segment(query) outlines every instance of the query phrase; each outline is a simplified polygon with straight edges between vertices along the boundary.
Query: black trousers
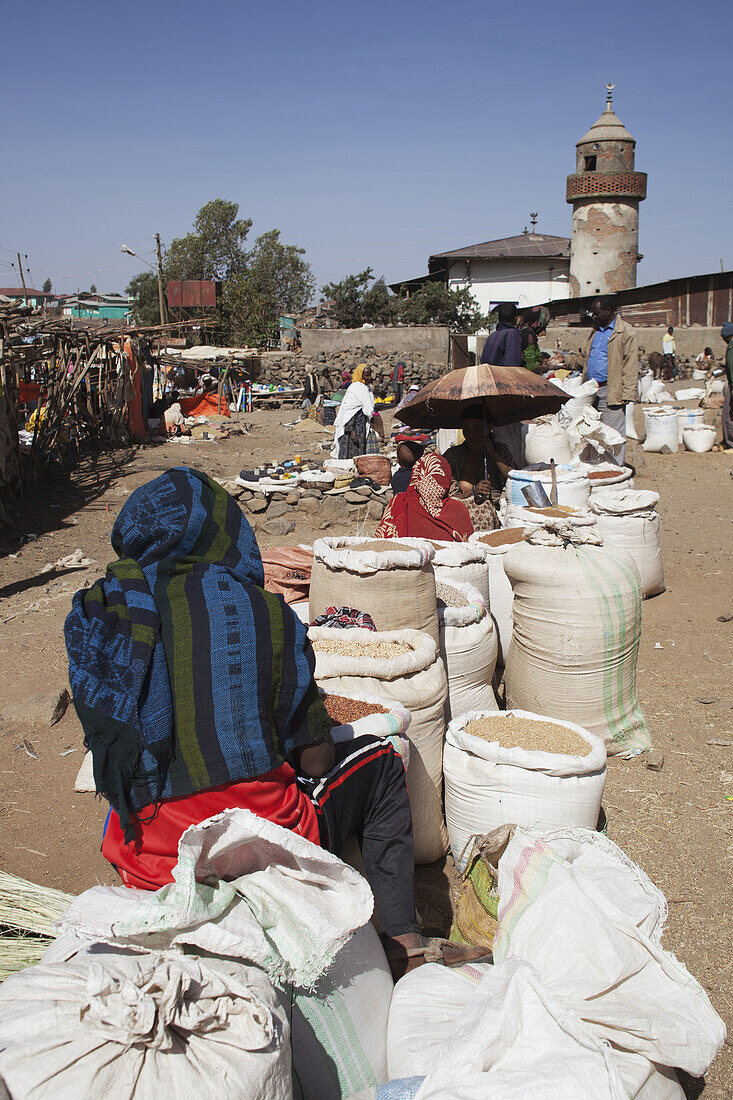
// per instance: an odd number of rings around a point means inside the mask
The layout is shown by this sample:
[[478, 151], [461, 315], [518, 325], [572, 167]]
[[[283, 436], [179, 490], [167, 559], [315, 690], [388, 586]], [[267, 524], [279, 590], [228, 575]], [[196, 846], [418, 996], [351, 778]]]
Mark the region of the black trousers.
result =
[[339, 856], [350, 836], [356, 835], [361, 849], [365, 874], [373, 893], [382, 932], [391, 936], [420, 930], [415, 918], [414, 873], [414, 850], [411, 815], [402, 760], [389, 743], [371, 736], [364, 736], [336, 746], [336, 761], [330, 773], [321, 779], [315, 780], [299, 777], [298, 782], [314, 803], [318, 815], [321, 843], [324, 848]]
[[402, 382], [395, 382], [393, 385], [393, 390], [396, 402], [398, 405], [402, 398], [403, 386]]

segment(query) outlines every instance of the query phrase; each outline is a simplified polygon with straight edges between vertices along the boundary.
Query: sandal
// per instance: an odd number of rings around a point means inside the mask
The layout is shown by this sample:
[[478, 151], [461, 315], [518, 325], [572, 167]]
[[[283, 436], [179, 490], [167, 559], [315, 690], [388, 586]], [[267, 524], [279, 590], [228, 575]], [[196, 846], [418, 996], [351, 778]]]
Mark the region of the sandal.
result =
[[450, 968], [455, 968], [471, 963], [493, 963], [493, 953], [485, 948], [455, 943], [442, 938], [421, 936], [420, 946], [408, 948], [388, 937], [383, 938], [383, 947], [395, 982], [411, 971], [427, 963], [435, 963]]

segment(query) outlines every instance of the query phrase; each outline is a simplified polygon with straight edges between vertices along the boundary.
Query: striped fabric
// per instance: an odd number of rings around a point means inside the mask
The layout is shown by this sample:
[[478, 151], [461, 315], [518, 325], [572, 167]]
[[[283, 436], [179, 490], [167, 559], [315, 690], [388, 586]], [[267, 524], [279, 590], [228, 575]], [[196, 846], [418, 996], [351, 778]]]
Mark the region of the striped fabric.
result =
[[185, 468], [175, 468], [134, 492], [112, 529], [112, 544], [120, 559], [109, 566], [105, 578], [87, 591], [77, 592], [65, 628], [73, 697], [93, 759], [96, 786], [118, 813], [127, 840], [132, 838], [136, 811], [149, 804], [256, 777], [280, 766], [295, 748], [321, 739], [332, 727], [313, 680], [314, 659], [304, 626], [279, 596], [265, 592], [262, 562], [253, 532], [235, 501], [207, 475]]

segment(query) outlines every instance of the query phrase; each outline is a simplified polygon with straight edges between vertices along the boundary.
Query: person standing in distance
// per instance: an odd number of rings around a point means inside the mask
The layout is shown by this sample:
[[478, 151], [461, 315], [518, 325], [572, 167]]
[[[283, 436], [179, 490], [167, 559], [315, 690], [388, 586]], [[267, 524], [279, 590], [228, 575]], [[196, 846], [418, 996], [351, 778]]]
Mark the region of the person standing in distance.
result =
[[[579, 353], [565, 353], [566, 366], [583, 371], [583, 379], [595, 379], [599, 386], [594, 403], [601, 415], [601, 421], [625, 437], [625, 406], [636, 400], [639, 365], [638, 339], [635, 330], [617, 314], [613, 296], [600, 296], [591, 303], [591, 311], [594, 330]], [[625, 445], [619, 455], [619, 461], [623, 463], [625, 455]]]

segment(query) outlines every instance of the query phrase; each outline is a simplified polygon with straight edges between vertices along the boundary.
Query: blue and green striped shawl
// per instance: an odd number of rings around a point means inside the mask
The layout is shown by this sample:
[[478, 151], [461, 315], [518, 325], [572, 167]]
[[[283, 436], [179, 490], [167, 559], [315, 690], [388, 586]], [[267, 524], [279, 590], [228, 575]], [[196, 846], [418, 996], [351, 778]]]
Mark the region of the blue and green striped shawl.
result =
[[279, 596], [265, 593], [262, 561], [254, 535], [236, 502], [203, 472], [176, 467], [137, 490], [123, 508], [112, 532], [112, 545], [120, 560], [109, 565], [104, 580], [75, 595], [65, 628], [72, 692], [88, 748], [92, 750], [96, 786], [118, 812], [127, 840], [132, 838], [138, 813], [143, 807], [228, 783], [255, 778], [282, 764], [294, 749], [321, 739], [331, 727], [313, 679], [314, 658], [304, 626]]

